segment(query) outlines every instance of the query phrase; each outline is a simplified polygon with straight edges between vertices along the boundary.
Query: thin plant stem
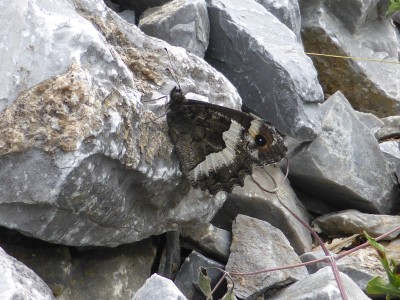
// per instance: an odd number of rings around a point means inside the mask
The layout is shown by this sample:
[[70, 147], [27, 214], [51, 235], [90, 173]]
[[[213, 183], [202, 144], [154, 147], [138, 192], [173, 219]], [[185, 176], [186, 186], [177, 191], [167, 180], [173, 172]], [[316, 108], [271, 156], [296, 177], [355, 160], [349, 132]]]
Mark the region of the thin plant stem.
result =
[[[362, 244], [347, 251], [343, 252], [340, 254], [336, 256], [336, 260], [340, 259], [360, 249], [365, 248], [369, 246], [369, 244], [370, 243], [366, 242]], [[393, 233], [400, 231], [400, 226], [399, 226], [395, 228], [386, 233], [374, 238], [377, 241], [379, 241], [383, 239]]]

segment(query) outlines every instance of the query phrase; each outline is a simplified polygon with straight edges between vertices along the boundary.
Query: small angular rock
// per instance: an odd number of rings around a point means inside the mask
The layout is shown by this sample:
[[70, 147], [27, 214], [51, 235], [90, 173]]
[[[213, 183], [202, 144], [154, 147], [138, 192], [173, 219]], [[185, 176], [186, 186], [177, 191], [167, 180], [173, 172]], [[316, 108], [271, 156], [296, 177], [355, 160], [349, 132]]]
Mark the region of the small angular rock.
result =
[[142, 300], [157, 299], [180, 300], [188, 300], [182, 293], [174, 284], [172, 281], [157, 274], [153, 274], [137, 292], [131, 300]]
[[[310, 234], [305, 227], [300, 224], [281, 203], [282, 202], [300, 217], [304, 222], [308, 224], [308, 215], [302, 203], [297, 199], [296, 195], [280, 169], [272, 166], [268, 166], [264, 168], [254, 168], [252, 176], [245, 177], [244, 187], [235, 187], [233, 191], [228, 197], [223, 206], [215, 216], [211, 222], [216, 226], [227, 230], [231, 230], [231, 224], [238, 214], [245, 215], [266, 221], [284, 232], [287, 239], [298, 254], [310, 251], [312, 242]], [[268, 191], [272, 191], [278, 187], [277, 193], [270, 193], [262, 190], [258, 184]]]
[[322, 132], [315, 140], [298, 148], [289, 156], [290, 166], [290, 179], [293, 186], [305, 193], [327, 202], [335, 206], [347, 209], [351, 208], [370, 213], [384, 213], [389, 214], [396, 211], [398, 203], [398, 191], [395, 185], [394, 177], [387, 167], [386, 163], [376, 139], [371, 132], [357, 117], [349, 103], [341, 93], [337, 92], [321, 105], [322, 115]]
[[210, 28], [206, 4], [204, 0], [174, 0], [163, 5], [146, 10], [139, 21], [139, 27], [142, 31], [151, 36], [156, 37], [165, 41], [172, 45], [184, 48], [189, 52], [203, 58], [209, 43], [209, 38]]
[[[333, 275], [331, 267], [325, 267], [317, 272], [304, 278], [301, 280], [283, 289], [274, 295], [267, 298], [273, 300], [283, 300], [292, 299], [301, 300], [316, 299], [337, 300], [342, 299], [335, 279]], [[349, 300], [370, 300], [357, 285], [345, 274], [340, 272], [340, 275]]]
[[[226, 271], [231, 272], [251, 272], [278, 267], [296, 264], [300, 263], [300, 260], [281, 231], [266, 222], [243, 215], [238, 215], [232, 227], [233, 237], [230, 256], [226, 267]], [[247, 299], [255, 299], [268, 290], [281, 287], [305, 277], [309, 274], [304, 266], [293, 269], [268, 272], [250, 276], [242, 276], [231, 274], [234, 284], [234, 292], [237, 297]]]
[[[355, 210], [346, 210], [340, 212], [324, 215], [319, 217], [313, 221], [313, 226], [316, 231], [320, 233], [323, 233], [329, 236], [346, 236], [354, 234], [362, 234], [365, 230], [370, 236], [376, 237], [386, 233], [400, 225], [400, 216], [384, 215], [377, 215], [362, 213]], [[387, 240], [391, 240], [397, 237], [400, 233], [400, 232], [394, 232], [383, 239]]]
[[199, 284], [199, 276], [200, 268], [205, 268], [208, 276], [211, 280], [211, 287], [213, 288], [222, 276], [222, 272], [218, 270], [211, 268], [215, 267], [219, 268], [223, 270], [225, 266], [213, 260], [206, 257], [195, 251], [193, 251], [185, 260], [180, 269], [178, 273], [174, 282], [175, 284], [182, 292], [187, 298], [192, 300], [199, 299], [203, 299], [204, 297], [196, 286], [200, 285]]
[[192, 243], [198, 248], [210, 254], [214, 257], [221, 258], [224, 262], [228, 259], [230, 252], [231, 238], [231, 234], [229, 231], [216, 227], [211, 224], [206, 224], [191, 228], [185, 228], [181, 230], [181, 235]]
[[400, 116], [389, 116], [391, 117], [382, 118], [381, 121], [383, 122], [383, 126], [381, 126], [380, 130], [375, 134], [376, 138], [380, 141], [388, 140], [394, 138], [399, 138], [400, 134]]
[[42, 279], [26, 266], [9, 255], [0, 247], [0, 299], [8, 300], [21, 299], [37, 299], [50, 300], [55, 299], [49, 287], [44, 283]]

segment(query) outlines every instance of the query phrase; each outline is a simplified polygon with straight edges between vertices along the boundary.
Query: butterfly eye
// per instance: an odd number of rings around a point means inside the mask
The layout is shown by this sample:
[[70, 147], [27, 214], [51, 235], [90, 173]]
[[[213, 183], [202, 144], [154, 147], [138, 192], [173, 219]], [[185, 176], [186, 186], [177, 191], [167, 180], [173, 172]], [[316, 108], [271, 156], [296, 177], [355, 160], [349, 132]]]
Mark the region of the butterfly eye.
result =
[[256, 144], [256, 145], [261, 147], [265, 145], [266, 144], [266, 140], [261, 134], [257, 134], [254, 139], [254, 140]]

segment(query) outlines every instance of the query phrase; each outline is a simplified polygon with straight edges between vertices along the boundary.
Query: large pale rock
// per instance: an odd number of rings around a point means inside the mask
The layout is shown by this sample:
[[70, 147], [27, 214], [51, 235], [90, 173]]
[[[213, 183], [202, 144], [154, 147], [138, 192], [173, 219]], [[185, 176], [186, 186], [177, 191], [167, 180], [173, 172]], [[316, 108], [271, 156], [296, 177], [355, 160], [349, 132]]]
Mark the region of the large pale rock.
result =
[[[281, 231], [266, 222], [242, 215], [238, 215], [235, 220], [232, 227], [232, 232], [233, 236], [230, 256], [226, 268], [226, 272], [252, 272], [301, 263], [300, 260]], [[299, 268], [260, 273], [249, 276], [231, 274], [234, 284], [234, 292], [237, 297], [245, 299], [255, 299], [268, 290], [278, 288], [301, 279], [308, 276], [305, 266]]]
[[328, 0], [324, 1], [314, 0], [304, 1], [301, 11], [302, 15], [302, 35], [305, 49], [310, 52], [387, 61], [396, 63], [382, 63], [365, 60], [332, 58], [319, 56], [313, 56], [313, 60], [318, 72], [319, 79], [326, 93], [332, 94], [339, 90], [347, 97], [354, 108], [360, 111], [373, 113], [379, 117], [400, 114], [400, 92], [398, 81], [400, 74], [398, 51], [398, 43], [395, 30], [389, 18], [381, 18], [378, 14], [377, 0], [358, 0], [340, 1]]
[[[304, 222], [308, 224], [308, 215], [303, 205], [299, 200], [283, 174], [279, 168], [269, 166], [264, 168], [257, 168], [253, 170], [253, 178], [249, 176], [245, 178], [244, 187], [235, 187], [233, 191], [228, 197], [220, 211], [215, 216], [212, 223], [219, 227], [230, 230], [232, 221], [240, 214], [266, 221], [281, 230], [289, 241], [291, 245], [299, 255], [310, 250], [312, 242], [310, 234], [305, 227], [300, 224], [281, 203], [283, 203], [300, 217]], [[277, 187], [278, 189], [275, 194], [266, 191], [272, 191]]]
[[211, 28], [210, 37], [210, 44], [206, 54], [206, 59], [214, 66], [229, 78], [237, 88], [242, 97], [245, 106], [270, 122], [284, 133], [302, 140], [311, 140], [320, 132], [320, 123], [317, 103], [323, 101], [322, 90], [317, 79], [317, 74], [310, 59], [303, 52], [303, 48], [297, 41], [295, 34], [262, 6], [253, 0], [207, 0]]
[[139, 21], [139, 27], [142, 31], [151, 36], [156, 37], [165, 41], [172, 45], [185, 48], [187, 51], [204, 59], [205, 52], [208, 46], [209, 42], [210, 25], [205, 0], [175, 0], [160, 6], [146, 10]]
[[[170, 64], [164, 48], [169, 47], [171, 59], [177, 67], [176, 74], [180, 79], [183, 90], [209, 96], [211, 101], [236, 108], [240, 106], [240, 97], [228, 80], [199, 58], [187, 54], [185, 50], [168, 46], [165, 42], [146, 36], [138, 28], [129, 25], [102, 3], [89, 0], [48, 2], [37, 0], [25, 0], [2, 5], [0, 23], [4, 29], [4, 37], [0, 43], [0, 55], [4, 63], [0, 71], [3, 80], [0, 93], [0, 225], [19, 230], [25, 234], [56, 243], [81, 246], [86, 245], [114, 246], [138, 240], [178, 228], [181, 224], [192, 225], [209, 221], [226, 198], [222, 192], [214, 197], [200, 191], [192, 190], [179, 171], [178, 162], [171, 158], [172, 146], [168, 138], [166, 122], [158, 120], [156, 115], [140, 102], [140, 98], [149, 99], [167, 94], [175, 83], [165, 70]], [[160, 106], [165, 113], [165, 101], [160, 100]]]
[[55, 299], [49, 287], [44, 283], [42, 279], [26, 266], [9, 255], [0, 247], [0, 298], [6, 300], [12, 300], [17, 299], [26, 300], [30, 299], [35, 300], [43, 299], [46, 300]]
[[289, 157], [290, 165], [291, 183], [297, 188], [305, 193], [342, 208], [354, 208], [364, 212], [377, 213], [389, 213], [394, 212], [398, 203], [398, 191], [394, 184], [393, 176], [387, 167], [377, 141], [369, 129], [359, 120], [345, 97], [339, 92], [332, 96], [321, 106], [323, 118], [322, 125], [322, 133], [313, 141], [297, 148]]

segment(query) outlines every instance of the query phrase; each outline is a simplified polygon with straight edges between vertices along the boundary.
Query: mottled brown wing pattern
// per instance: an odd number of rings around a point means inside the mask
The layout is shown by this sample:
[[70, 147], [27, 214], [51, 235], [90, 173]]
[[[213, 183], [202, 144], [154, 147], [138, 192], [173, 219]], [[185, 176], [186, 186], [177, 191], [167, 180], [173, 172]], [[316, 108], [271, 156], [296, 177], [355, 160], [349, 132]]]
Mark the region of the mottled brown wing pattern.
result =
[[244, 176], [251, 174], [252, 166], [257, 165], [269, 164], [281, 160], [286, 153], [286, 148], [283, 143], [282, 137], [276, 132], [274, 128], [255, 116], [242, 112], [220, 106], [198, 101], [185, 99], [180, 90], [176, 88], [171, 91], [171, 98], [168, 105], [167, 120], [169, 128], [169, 134], [174, 144], [174, 150], [180, 162], [181, 170], [194, 187], [206, 190], [213, 194], [221, 190], [231, 192], [235, 185], [243, 186]]

